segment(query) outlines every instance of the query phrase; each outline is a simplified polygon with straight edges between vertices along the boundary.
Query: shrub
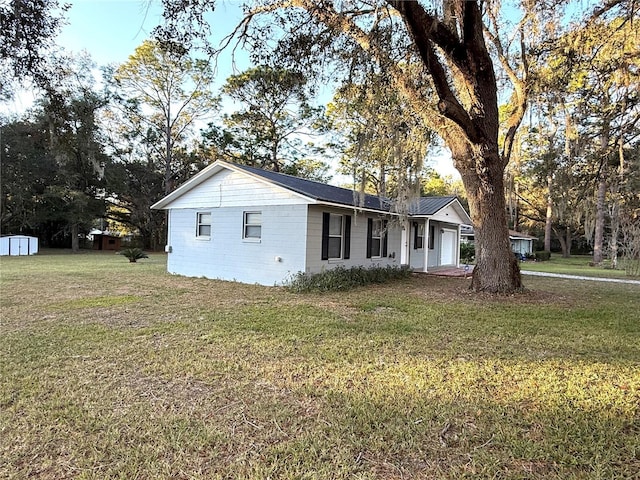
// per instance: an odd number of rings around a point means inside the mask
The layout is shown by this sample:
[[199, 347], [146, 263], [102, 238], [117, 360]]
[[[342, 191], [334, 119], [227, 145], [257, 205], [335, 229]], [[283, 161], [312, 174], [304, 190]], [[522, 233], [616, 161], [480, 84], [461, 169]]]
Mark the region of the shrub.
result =
[[142, 249], [138, 248], [128, 248], [120, 251], [120, 254], [128, 258], [130, 263], [135, 263], [138, 259], [147, 258], [149, 257], [144, 253]]
[[286, 282], [286, 288], [290, 291], [297, 293], [316, 291], [318, 292], [333, 291], [345, 291], [360, 286], [376, 283], [383, 283], [391, 280], [398, 279], [408, 278], [411, 272], [408, 267], [399, 267], [393, 266], [365, 268], [360, 266], [350, 268], [338, 267], [326, 270], [319, 273], [311, 273], [299, 272]]
[[535, 254], [535, 260], [538, 261], [546, 261], [550, 260], [551, 252], [549, 251], [536, 251]]
[[475, 245], [471, 243], [464, 242], [460, 244], [460, 259], [465, 263], [472, 263], [475, 259]]

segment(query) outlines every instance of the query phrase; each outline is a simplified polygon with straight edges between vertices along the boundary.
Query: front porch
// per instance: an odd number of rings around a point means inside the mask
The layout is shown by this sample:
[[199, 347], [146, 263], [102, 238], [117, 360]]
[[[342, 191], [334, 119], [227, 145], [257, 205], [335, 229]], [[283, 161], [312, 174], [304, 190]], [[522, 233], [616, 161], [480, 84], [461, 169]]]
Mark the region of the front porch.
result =
[[413, 272], [419, 274], [436, 276], [449, 277], [454, 277], [471, 278], [473, 271], [474, 265], [465, 265], [457, 267], [446, 266], [429, 268], [428, 272]]

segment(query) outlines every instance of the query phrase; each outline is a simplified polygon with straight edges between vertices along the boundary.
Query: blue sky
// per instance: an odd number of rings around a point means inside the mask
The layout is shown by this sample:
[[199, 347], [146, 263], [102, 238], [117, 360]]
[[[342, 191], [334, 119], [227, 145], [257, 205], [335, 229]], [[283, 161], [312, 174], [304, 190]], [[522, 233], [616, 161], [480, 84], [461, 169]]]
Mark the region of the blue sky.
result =
[[160, 20], [161, 11], [155, 4], [147, 10], [141, 0], [74, 0], [70, 9], [66, 12], [67, 22], [56, 42], [67, 50], [77, 53], [86, 50], [99, 65], [124, 62], [143, 41], [148, 38], [153, 28]]
[[[87, 51], [98, 65], [124, 62], [144, 40], [149, 38], [154, 27], [162, 21], [161, 15], [162, 9], [158, 0], [153, 0], [150, 5], [146, 0], [71, 0], [72, 7], [66, 12], [67, 24], [56, 41], [59, 45], [72, 52]], [[239, 0], [223, 1], [219, 2], [211, 17], [213, 38], [220, 39], [229, 33], [242, 17]], [[229, 56], [221, 60], [229, 65], [221, 65], [222, 82], [231, 73]]]
[[[98, 66], [123, 63], [143, 41], [149, 38], [154, 27], [160, 23], [162, 10], [159, 0], [152, 0], [151, 4], [146, 0], [68, 0], [72, 7], [66, 12], [67, 23], [55, 42], [68, 51], [73, 53], [88, 52]], [[242, 18], [241, 0], [219, 0], [215, 11], [211, 17], [211, 28], [213, 36], [218, 41], [231, 32]], [[228, 76], [234, 73], [231, 60], [230, 52], [226, 52], [218, 59], [218, 86], [222, 85]], [[457, 175], [448, 157], [435, 159], [435, 167], [443, 175]], [[15, 102], [14, 110], [23, 110], [31, 100], [18, 98]], [[248, 66], [246, 55], [235, 57], [236, 67], [244, 68]]]

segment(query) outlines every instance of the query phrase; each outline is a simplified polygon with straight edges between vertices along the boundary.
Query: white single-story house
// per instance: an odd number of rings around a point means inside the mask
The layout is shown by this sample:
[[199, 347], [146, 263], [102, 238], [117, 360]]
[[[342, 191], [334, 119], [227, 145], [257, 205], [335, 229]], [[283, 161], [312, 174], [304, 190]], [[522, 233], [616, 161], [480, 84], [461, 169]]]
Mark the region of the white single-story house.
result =
[[[533, 236], [512, 230], [509, 230], [509, 237], [512, 251], [522, 256], [522, 255], [533, 254], [533, 242], [538, 239]], [[472, 226], [468, 225], [463, 225], [461, 228], [461, 238], [463, 242], [470, 243], [474, 243], [474, 230]]]
[[39, 241], [37, 237], [21, 235], [9, 235], [7, 236], [0, 237], [0, 256], [24, 256], [37, 254], [39, 249]]
[[409, 265], [413, 270], [423, 272], [443, 266], [459, 266], [460, 225], [470, 223], [469, 217], [456, 197], [431, 197], [418, 199], [410, 207], [408, 217], [394, 213], [389, 200], [372, 195], [361, 195], [352, 190], [248, 166], [215, 161], [150, 208], [168, 210], [167, 268], [170, 273], [267, 285], [282, 284], [298, 272], [314, 273], [335, 267]]

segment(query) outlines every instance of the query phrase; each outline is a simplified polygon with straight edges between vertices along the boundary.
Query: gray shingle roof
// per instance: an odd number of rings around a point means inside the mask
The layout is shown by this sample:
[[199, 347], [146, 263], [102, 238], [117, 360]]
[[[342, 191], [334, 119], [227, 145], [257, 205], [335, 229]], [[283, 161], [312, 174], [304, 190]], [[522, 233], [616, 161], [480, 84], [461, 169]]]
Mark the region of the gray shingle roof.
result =
[[452, 196], [443, 196], [439, 197], [421, 197], [417, 199], [410, 205], [408, 214], [412, 215], [433, 215], [456, 199], [458, 197]]
[[315, 181], [276, 172], [238, 164], [234, 164], [234, 166], [250, 173], [264, 178], [273, 183], [316, 200], [343, 205], [358, 207], [388, 212], [390, 209], [390, 200], [373, 195], [365, 194], [363, 205], [360, 202], [358, 193], [353, 190], [330, 185]]

